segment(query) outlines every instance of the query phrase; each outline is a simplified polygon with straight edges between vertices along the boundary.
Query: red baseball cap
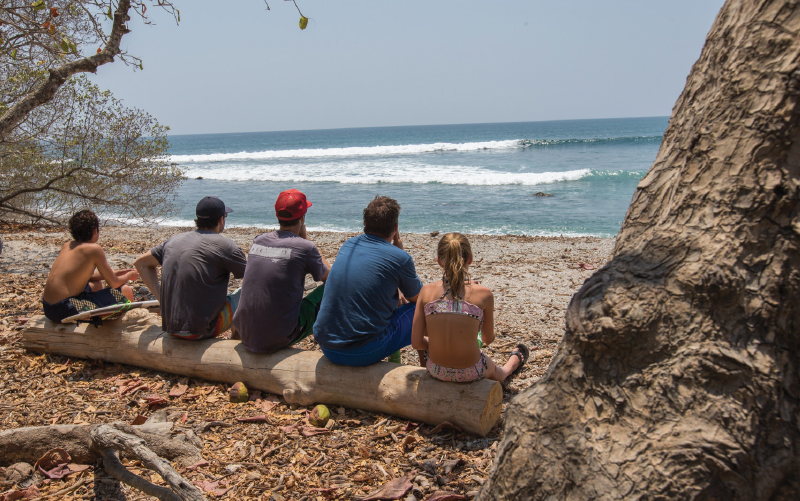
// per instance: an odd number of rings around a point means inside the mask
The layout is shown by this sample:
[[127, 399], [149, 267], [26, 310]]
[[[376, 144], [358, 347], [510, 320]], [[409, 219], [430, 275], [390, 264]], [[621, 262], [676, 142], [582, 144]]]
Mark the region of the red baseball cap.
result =
[[[312, 204], [303, 193], [295, 189], [292, 189], [281, 192], [275, 204], [276, 217], [277, 216], [279, 220], [290, 220], [297, 219], [306, 214], [307, 210]], [[283, 210], [290, 213], [291, 217], [281, 217], [278, 213]]]

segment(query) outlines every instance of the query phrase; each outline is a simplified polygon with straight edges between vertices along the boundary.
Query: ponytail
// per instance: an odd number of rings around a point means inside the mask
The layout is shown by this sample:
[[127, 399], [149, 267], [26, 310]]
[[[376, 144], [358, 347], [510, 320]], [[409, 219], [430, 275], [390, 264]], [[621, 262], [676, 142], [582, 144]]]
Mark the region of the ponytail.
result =
[[460, 296], [460, 291], [469, 277], [467, 270], [468, 262], [472, 257], [472, 253], [470, 244], [466, 237], [459, 233], [448, 233], [442, 237], [438, 245], [437, 254], [444, 268], [444, 279], [450, 286], [451, 295], [455, 298]]

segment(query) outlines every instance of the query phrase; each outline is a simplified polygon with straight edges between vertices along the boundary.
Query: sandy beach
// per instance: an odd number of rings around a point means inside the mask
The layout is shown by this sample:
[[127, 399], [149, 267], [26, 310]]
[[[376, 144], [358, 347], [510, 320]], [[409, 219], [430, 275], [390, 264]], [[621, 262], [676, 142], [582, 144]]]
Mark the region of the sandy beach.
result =
[[[25, 352], [18, 346], [19, 332], [25, 319], [41, 313], [40, 294], [50, 266], [68, 235], [60, 230], [28, 229], [2, 233], [4, 246], [0, 261], [0, 367], [0, 407], [4, 408], [0, 422], [0, 430], [57, 423], [128, 421], [151, 410], [144, 400], [116, 399], [108, 376], [138, 378], [151, 389], [165, 389], [179, 380], [178, 376], [133, 368], [107, 365], [102, 371], [89, 361], [69, 361], [59, 356], [42, 356]], [[497, 339], [485, 352], [497, 361], [504, 362], [516, 343], [529, 345], [532, 357], [523, 371], [507, 384], [503, 403], [542, 378], [564, 333], [564, 313], [572, 295], [590, 275], [608, 260], [614, 240], [591, 237], [546, 237], [469, 235], [475, 257], [471, 276], [495, 291]], [[411, 474], [416, 488], [427, 496], [435, 487], [425, 475], [415, 475], [425, 458], [458, 458], [461, 462], [446, 485], [464, 494], [473, 495], [486, 476], [503, 430], [502, 423], [484, 439], [452, 431], [445, 439], [436, 435], [417, 437], [420, 443], [411, 454], [399, 454], [381, 441], [372, 444], [384, 459], [378, 463], [392, 477]], [[139, 254], [186, 228], [103, 227], [99, 238], [113, 267], [128, 269]], [[261, 450], [259, 431], [235, 423], [224, 432], [204, 429], [205, 456], [211, 460], [210, 473], [217, 475], [238, 458], [232, 446], [243, 441]], [[424, 284], [442, 277], [434, 255], [440, 235], [402, 234], [405, 248], [413, 256], [418, 273]], [[196, 421], [231, 419], [243, 411], [214, 404], [213, 395], [169, 409], [181, 409]], [[355, 233], [310, 232], [309, 238], [317, 244], [324, 256], [334, 262], [340, 244]], [[382, 429], [392, 426], [391, 417], [340, 408], [339, 418], [350, 418]], [[229, 228], [223, 233], [247, 252], [253, 237], [267, 230], [256, 228]], [[342, 498], [374, 489], [384, 481], [380, 473], [376, 478], [341, 491]], [[64, 385], [67, 395], [77, 395], [80, 399], [44, 397], [34, 389], [53, 386]], [[282, 404], [273, 411], [282, 419], [300, 418], [306, 409]], [[347, 428], [340, 437], [356, 449], [367, 431]], [[212, 388], [224, 399], [224, 386], [193, 379], [189, 387]], [[307, 472], [309, 485], [325, 486], [324, 471]], [[403, 351], [404, 364], [417, 364], [417, 353], [409, 347]], [[313, 439], [301, 438], [307, 446], [325, 447]], [[289, 494], [284, 486], [283, 496], [289, 499], [300, 498], [299, 491]], [[300, 347], [316, 350], [313, 340], [306, 340]], [[268, 466], [248, 469], [267, 476]], [[275, 461], [291, 461], [296, 455], [276, 456]], [[88, 404], [91, 409], [104, 409], [103, 413], [83, 413]], [[228, 442], [229, 448], [214, 448], [216, 441]], [[368, 467], [361, 464], [344, 476]], [[139, 281], [133, 285], [136, 292], [143, 284]], [[231, 290], [239, 284], [232, 280]], [[314, 285], [308, 278], [307, 289]]]

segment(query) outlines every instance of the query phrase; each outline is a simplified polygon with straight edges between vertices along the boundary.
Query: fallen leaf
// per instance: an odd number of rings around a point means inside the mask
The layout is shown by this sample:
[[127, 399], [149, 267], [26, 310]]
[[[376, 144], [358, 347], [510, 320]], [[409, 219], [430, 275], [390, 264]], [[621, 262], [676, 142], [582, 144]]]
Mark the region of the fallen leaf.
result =
[[259, 399], [255, 401], [256, 406], [260, 408], [263, 412], [268, 412], [278, 405], [278, 402], [269, 401], [261, 400], [263, 399]]
[[208, 466], [210, 463], [204, 460], [199, 461], [199, 462], [185, 468], [187, 470], [192, 470], [196, 469], [200, 467]]
[[591, 264], [583, 263], [578, 263], [577, 267], [587, 270], [591, 270], [595, 269], [595, 266]]
[[282, 426], [278, 427], [279, 430], [284, 433], [289, 434], [293, 433], [297, 431], [297, 425], [290, 425], [288, 426]]
[[402, 429], [403, 432], [409, 432], [415, 429], [419, 426], [419, 423], [414, 423], [409, 421]]
[[415, 441], [416, 443], [416, 438], [412, 436], [409, 435], [404, 438], [401, 444], [401, 448], [403, 452], [406, 452]]
[[147, 420], [146, 416], [141, 415], [137, 415], [137, 417], [130, 424], [136, 426], [144, 424]]
[[38, 468], [41, 473], [47, 478], [52, 479], [60, 479], [72, 473], [73, 473], [66, 462], [57, 466], [56, 467], [46, 471], [41, 467]]
[[454, 492], [448, 491], [436, 491], [428, 496], [422, 501], [460, 501], [469, 499], [466, 496], [460, 495]]
[[462, 429], [455, 425], [454, 425], [448, 421], [445, 421], [434, 428], [430, 433], [432, 434], [447, 429], [452, 429], [457, 431], [461, 433]]
[[455, 467], [465, 462], [461, 459], [455, 459], [453, 460], [447, 460], [442, 463], [442, 468], [445, 475], [449, 475]]
[[302, 436], [309, 437], [322, 434], [327, 434], [331, 433], [331, 430], [324, 428], [320, 428], [308, 426], [306, 427], [302, 427], [301, 430]]
[[170, 389], [169, 393], [169, 397], [174, 398], [183, 396], [188, 389], [188, 385], [182, 384], [177, 384]]
[[359, 501], [382, 500], [397, 500], [404, 496], [412, 487], [411, 476], [406, 476], [394, 479], [384, 484], [372, 493], [366, 496], [358, 498]]
[[62, 464], [67, 464], [70, 462], [71, 458], [68, 452], [61, 448], [56, 448], [49, 451], [35, 463], [34, 468], [37, 469], [50, 470], [55, 467]]
[[207, 481], [195, 481], [194, 484], [205, 492], [216, 495], [217, 496], [221, 496], [228, 492], [231, 488], [220, 488], [220, 481], [209, 482]]
[[150, 395], [144, 398], [148, 404], [150, 408], [161, 405], [167, 404], [168, 400], [165, 398], [158, 395]]
[[266, 415], [256, 415], [258, 416], [246, 417], [236, 417], [235, 419], [240, 422], [267, 422], [269, 421]]

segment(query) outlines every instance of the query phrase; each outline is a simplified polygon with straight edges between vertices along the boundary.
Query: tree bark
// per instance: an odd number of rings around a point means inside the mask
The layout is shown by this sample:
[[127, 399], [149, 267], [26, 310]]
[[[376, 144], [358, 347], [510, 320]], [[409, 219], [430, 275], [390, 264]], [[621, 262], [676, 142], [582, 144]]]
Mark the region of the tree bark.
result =
[[[51, 425], [53, 426], [30, 427], [11, 429], [0, 432], [0, 465], [8, 465], [20, 462], [34, 463], [47, 452], [55, 448], [61, 448], [68, 451], [74, 463], [90, 464], [103, 457], [104, 449], [98, 448], [91, 434], [102, 425]], [[201, 453], [197, 448], [185, 441], [169, 438], [171, 426], [149, 425], [133, 426], [122, 423], [114, 423], [114, 428], [126, 434], [135, 436], [143, 441], [145, 445], [157, 455], [184, 466], [190, 466], [203, 460]]]
[[85, 324], [54, 324], [41, 315], [30, 319], [22, 332], [22, 344], [27, 350], [102, 360], [228, 383], [244, 382], [247, 387], [281, 395], [289, 402], [304, 405], [316, 403], [332, 404], [390, 414], [435, 425], [448, 421], [466, 431], [485, 436], [499, 420], [502, 408], [502, 389], [499, 383], [487, 379], [467, 384], [442, 382], [431, 377], [424, 368], [388, 363], [380, 363], [365, 367], [349, 367], [333, 364], [319, 352], [288, 348], [273, 354], [258, 354], [247, 351], [239, 341], [218, 339], [187, 341], [174, 338], [161, 330], [159, 317], [140, 310], [133, 310], [117, 321], [108, 322], [99, 328]]
[[565, 337], [544, 378], [513, 401], [508, 410], [506, 429], [497, 461], [478, 499], [799, 499], [800, 382], [798, 376], [800, 317], [800, 4], [796, 1], [760, 0], [728, 0], [718, 15], [673, 112], [656, 161], [637, 188], [617, 240], [613, 259], [585, 283], [569, 304]]

